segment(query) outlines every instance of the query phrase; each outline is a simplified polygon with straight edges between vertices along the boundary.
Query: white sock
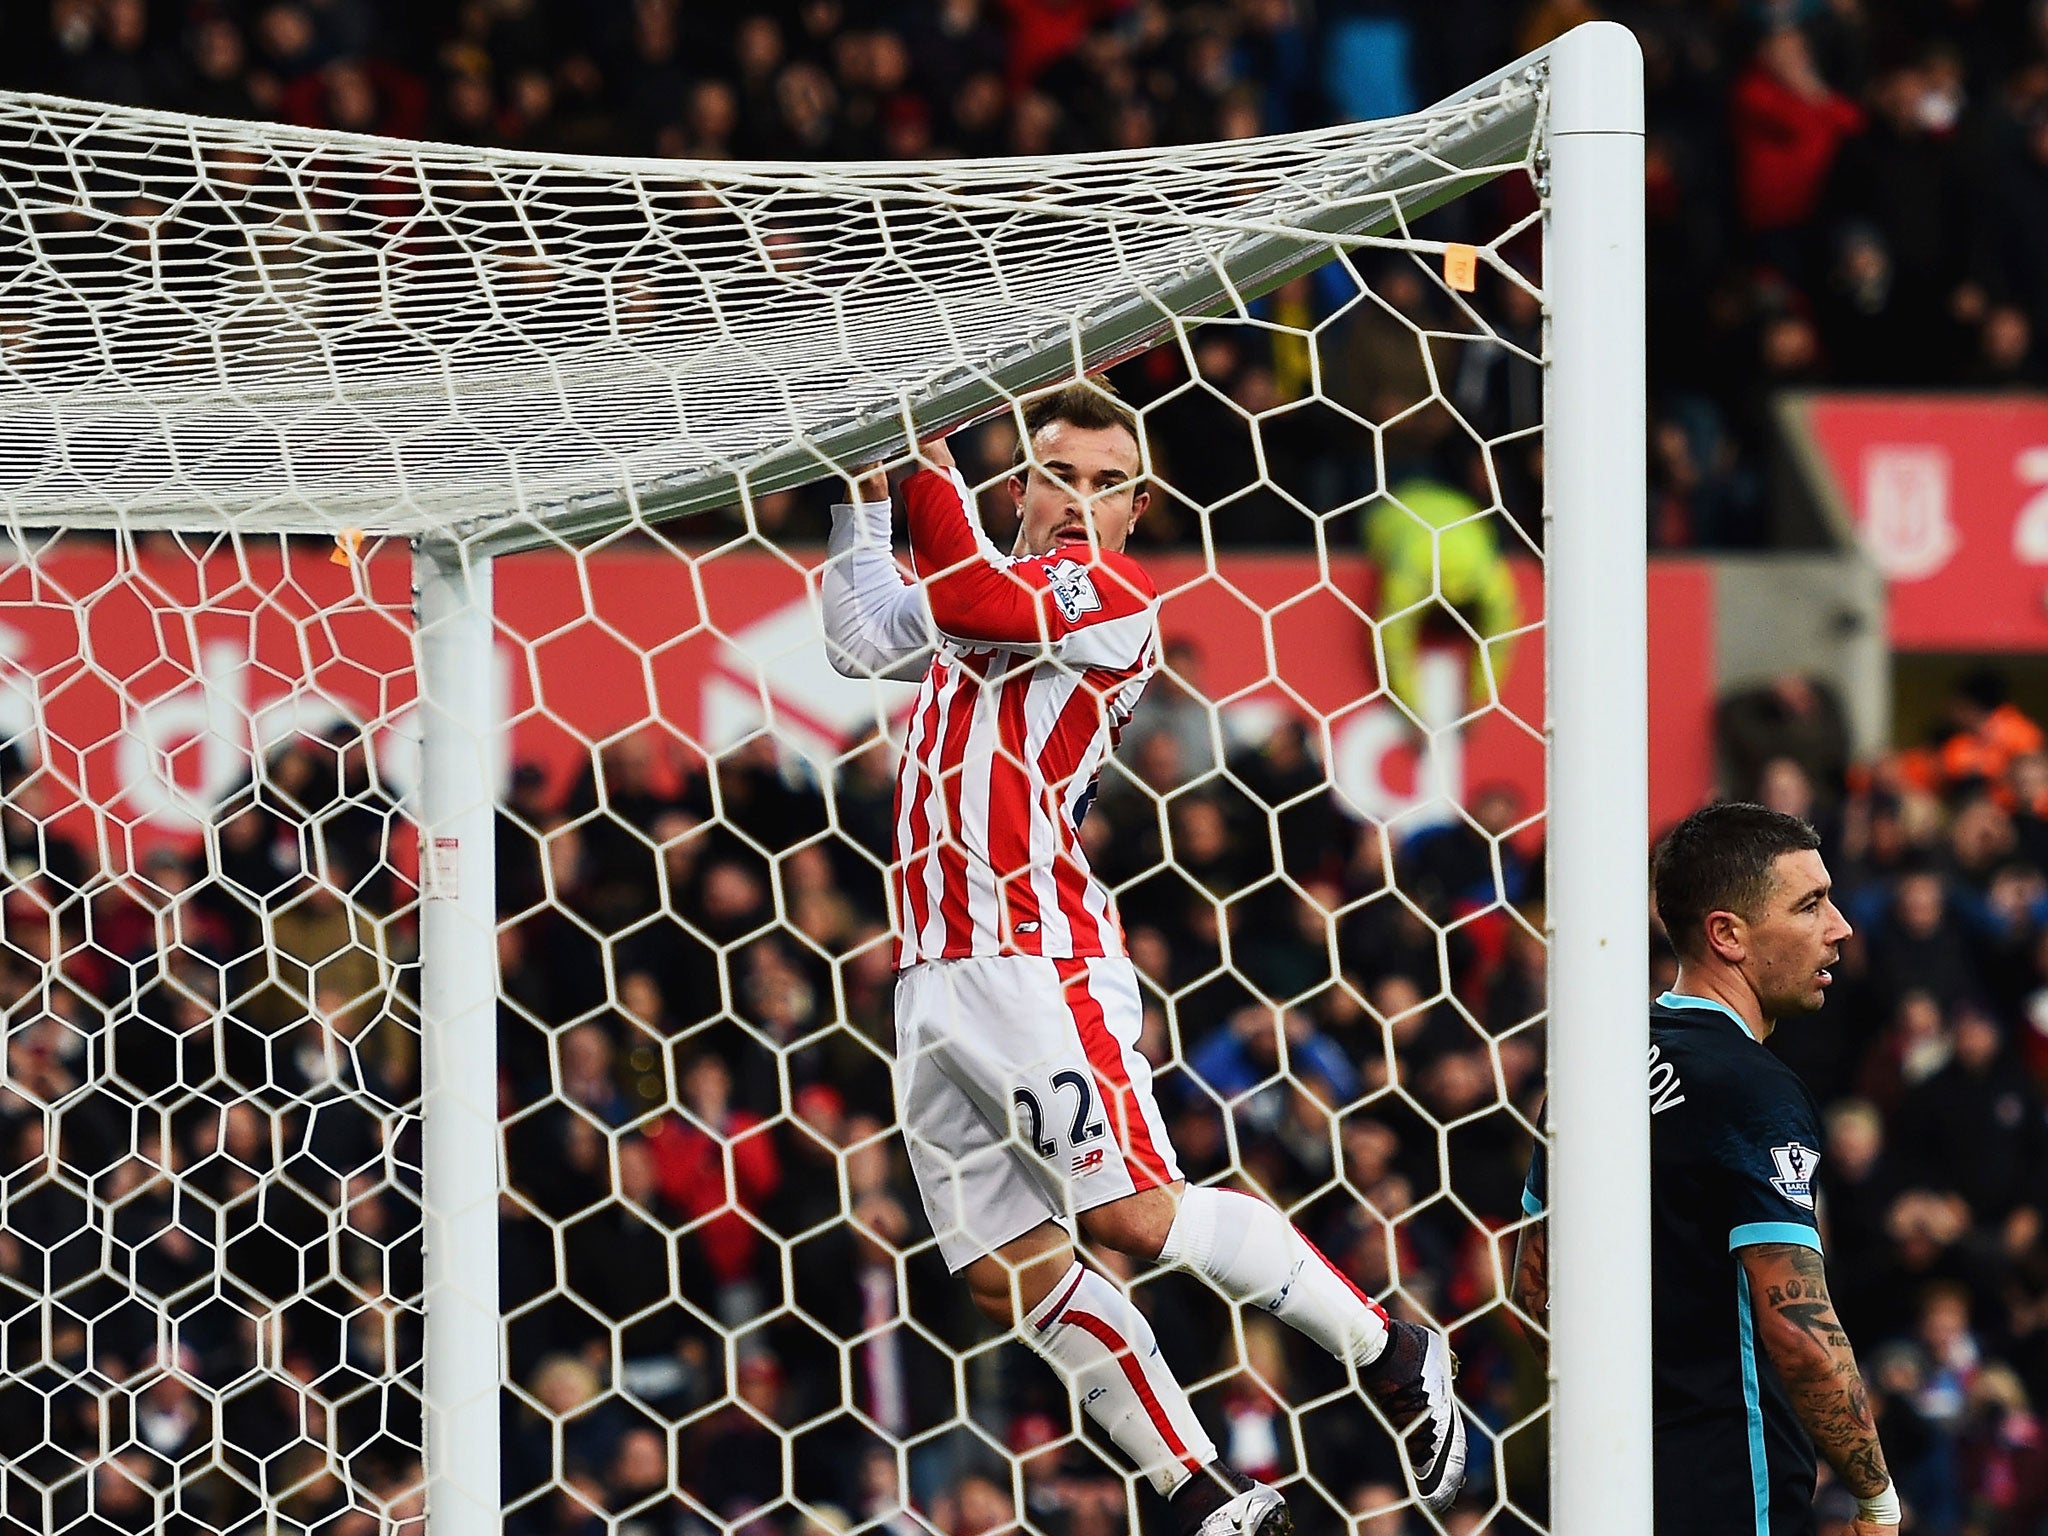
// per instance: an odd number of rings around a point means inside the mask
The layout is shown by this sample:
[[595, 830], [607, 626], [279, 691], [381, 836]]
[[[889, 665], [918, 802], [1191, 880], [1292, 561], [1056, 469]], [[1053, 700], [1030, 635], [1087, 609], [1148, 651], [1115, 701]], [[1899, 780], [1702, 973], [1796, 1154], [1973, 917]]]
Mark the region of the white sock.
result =
[[1186, 1189], [1158, 1260], [1163, 1264], [1203, 1275], [1232, 1300], [1263, 1309], [1318, 1343], [1334, 1357], [1363, 1366], [1377, 1359], [1387, 1343], [1387, 1314], [1330, 1264], [1277, 1209], [1260, 1199], [1232, 1191], [1191, 1186]]
[[1064, 1375], [1088, 1415], [1134, 1463], [1162, 1496], [1169, 1496], [1190, 1475], [1216, 1458], [1216, 1450], [1161, 1356], [1150, 1325], [1116, 1286], [1076, 1261], [1019, 1329], [1026, 1343]]

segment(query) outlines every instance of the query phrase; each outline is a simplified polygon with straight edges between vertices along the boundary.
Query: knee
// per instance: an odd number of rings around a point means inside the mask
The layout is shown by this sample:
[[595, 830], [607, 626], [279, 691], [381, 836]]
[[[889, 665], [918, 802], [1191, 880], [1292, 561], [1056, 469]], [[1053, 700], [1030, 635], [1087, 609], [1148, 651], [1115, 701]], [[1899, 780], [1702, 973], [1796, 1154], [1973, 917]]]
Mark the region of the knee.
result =
[[1083, 1228], [1091, 1241], [1100, 1246], [1136, 1258], [1155, 1259], [1163, 1245], [1163, 1233], [1155, 1240], [1150, 1224], [1140, 1215], [1105, 1207], [1101, 1211], [1088, 1213], [1082, 1219]]
[[1090, 1240], [1127, 1255], [1148, 1260], [1157, 1259], [1164, 1248], [1178, 1210], [1177, 1186], [1144, 1191], [1087, 1211], [1079, 1219]]
[[1033, 1242], [1016, 1245], [998, 1254], [986, 1256], [970, 1263], [964, 1273], [974, 1305], [989, 1319], [1004, 1328], [1016, 1328], [1074, 1262], [1074, 1254], [1063, 1233], [1054, 1230], [1057, 1239], [1049, 1245]]
[[1010, 1329], [1017, 1325], [1017, 1317], [1014, 1305], [1007, 1294], [994, 1294], [976, 1290], [971, 1292], [973, 1303], [981, 1314], [1000, 1328]]
[[1014, 1290], [1006, 1272], [998, 1279], [977, 1275], [971, 1268], [967, 1277], [971, 1299], [977, 1309], [992, 1322], [1003, 1328], [1015, 1328], [1019, 1319]]

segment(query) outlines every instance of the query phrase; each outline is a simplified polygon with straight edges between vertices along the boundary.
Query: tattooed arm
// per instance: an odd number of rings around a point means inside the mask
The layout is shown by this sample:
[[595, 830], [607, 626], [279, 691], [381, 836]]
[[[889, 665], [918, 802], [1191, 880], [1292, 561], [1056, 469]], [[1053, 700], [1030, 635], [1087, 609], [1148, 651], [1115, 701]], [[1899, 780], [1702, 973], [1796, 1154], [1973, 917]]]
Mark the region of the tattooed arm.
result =
[[1758, 1340], [1781, 1378], [1798, 1418], [1851, 1493], [1860, 1499], [1877, 1496], [1890, 1480], [1863, 1382], [1849, 1340], [1838, 1319], [1827, 1286], [1822, 1254], [1797, 1244], [1769, 1243], [1741, 1247], [1738, 1251], [1748, 1277]]
[[1547, 1370], [1549, 1365], [1549, 1339], [1546, 1322], [1549, 1305], [1547, 1266], [1547, 1220], [1539, 1216], [1521, 1228], [1517, 1239], [1511, 1297], [1519, 1311], [1511, 1315], [1531, 1348]]

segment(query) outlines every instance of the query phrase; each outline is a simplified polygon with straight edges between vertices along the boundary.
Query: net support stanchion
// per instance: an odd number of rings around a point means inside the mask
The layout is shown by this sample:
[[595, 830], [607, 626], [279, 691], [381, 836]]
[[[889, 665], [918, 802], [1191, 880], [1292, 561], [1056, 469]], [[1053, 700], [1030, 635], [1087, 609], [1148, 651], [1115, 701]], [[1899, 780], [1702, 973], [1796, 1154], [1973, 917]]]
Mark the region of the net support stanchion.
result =
[[498, 730], [492, 682], [492, 561], [450, 543], [423, 541], [414, 553], [421, 744], [421, 874], [420, 961], [425, 1279], [424, 1375], [428, 1528], [432, 1536], [496, 1536], [500, 1529], [499, 1400], [501, 1341], [498, 1281], [499, 1134], [497, 1104], [495, 879], [493, 798]]
[[1650, 1219], [1647, 1071], [1647, 741], [1643, 75], [1640, 49], [1626, 28], [1606, 22], [1572, 31], [1552, 50], [1545, 281], [1550, 307], [1546, 454], [1551, 775], [1549, 906], [1552, 966], [1549, 1114], [1550, 1325], [1553, 1375], [1553, 1529], [1574, 1536], [1638, 1536], [1651, 1528]]

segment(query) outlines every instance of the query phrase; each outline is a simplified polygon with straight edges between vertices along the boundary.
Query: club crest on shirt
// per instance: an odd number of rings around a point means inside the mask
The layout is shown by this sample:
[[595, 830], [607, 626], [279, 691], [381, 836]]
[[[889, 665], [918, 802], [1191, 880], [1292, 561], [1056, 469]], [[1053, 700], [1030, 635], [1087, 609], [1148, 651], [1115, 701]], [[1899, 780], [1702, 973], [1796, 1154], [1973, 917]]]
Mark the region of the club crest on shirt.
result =
[[1077, 622], [1083, 614], [1101, 610], [1103, 605], [1092, 579], [1082, 566], [1070, 559], [1061, 559], [1047, 569], [1048, 580], [1054, 601], [1068, 622]]
[[1779, 1174], [1770, 1181], [1786, 1200], [1810, 1210], [1814, 1207], [1812, 1176], [1820, 1159], [1819, 1154], [1797, 1142], [1771, 1148], [1771, 1154]]

